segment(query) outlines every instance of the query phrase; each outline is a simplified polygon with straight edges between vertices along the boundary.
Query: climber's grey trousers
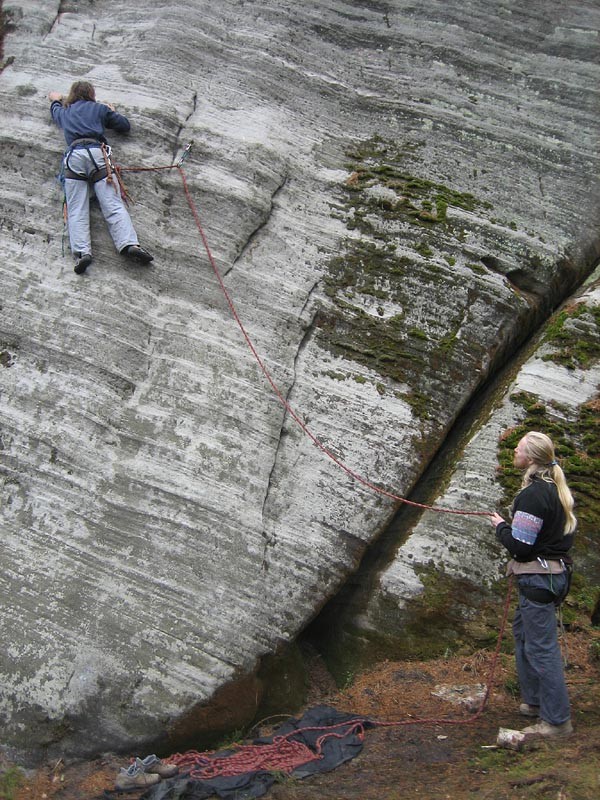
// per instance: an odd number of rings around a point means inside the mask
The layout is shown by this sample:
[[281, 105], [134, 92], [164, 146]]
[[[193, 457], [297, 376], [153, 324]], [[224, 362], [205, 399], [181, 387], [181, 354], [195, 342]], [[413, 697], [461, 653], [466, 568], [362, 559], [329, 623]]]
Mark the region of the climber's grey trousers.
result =
[[[116, 249], [120, 252], [128, 245], [139, 244], [137, 235], [132, 223], [129, 213], [121, 197], [115, 177], [112, 185], [108, 183], [106, 178], [91, 184], [84, 180], [65, 178], [65, 187], [68, 227], [71, 249], [74, 254], [92, 254], [89, 210], [90, 186], [93, 187], [103, 215], [106, 221]], [[69, 156], [69, 168], [78, 174], [91, 175], [95, 170], [94, 160], [98, 165], [104, 165], [104, 157], [100, 147], [90, 147], [91, 154], [85, 149], [74, 149]]]

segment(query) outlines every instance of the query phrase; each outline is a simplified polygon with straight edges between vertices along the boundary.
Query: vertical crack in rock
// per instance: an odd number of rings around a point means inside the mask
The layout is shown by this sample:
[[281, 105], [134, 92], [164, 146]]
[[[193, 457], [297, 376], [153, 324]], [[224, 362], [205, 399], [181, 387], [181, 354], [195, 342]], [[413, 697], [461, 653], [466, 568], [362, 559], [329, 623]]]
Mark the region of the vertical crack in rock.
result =
[[[321, 282], [321, 279], [317, 279], [309, 291], [306, 299], [298, 316], [301, 320], [304, 313], [309, 304], [312, 299], [315, 292], [317, 288]], [[316, 318], [318, 311], [313, 316], [312, 320], [308, 327], [312, 328], [314, 326]]]
[[281, 191], [286, 185], [290, 176], [285, 173], [271, 195], [269, 206], [260, 222], [248, 236], [242, 246], [239, 253], [234, 260], [232, 264], [224, 273], [224, 277], [230, 273], [239, 260], [241, 260], [251, 244], [261, 231], [268, 223], [274, 211], [276, 198]]
[[[261, 565], [262, 570], [267, 571], [269, 566], [267, 555], [269, 547], [274, 548], [277, 543], [276, 535], [268, 533], [265, 522], [265, 514], [270, 497], [284, 437], [286, 433], [285, 427], [288, 414], [286, 407], [282, 418], [277, 446], [274, 456], [261, 511], [261, 516], [263, 523], [262, 535], [264, 539], [263, 557]], [[289, 404], [296, 382], [298, 361], [313, 335], [317, 322], [318, 312], [317, 308], [305, 330], [294, 357], [292, 378], [284, 400]], [[303, 307], [304, 310], [318, 282], [311, 289], [308, 297]]]
[[179, 150], [181, 146], [181, 142], [180, 141], [182, 133], [185, 129], [187, 124], [194, 114], [196, 112], [198, 95], [197, 91], [194, 91], [192, 96], [191, 105], [191, 109], [184, 119], [184, 123], [180, 124], [175, 135], [175, 140], [172, 152], [172, 161], [175, 162]]
[[157, 348], [157, 342], [155, 337], [153, 328], [151, 326], [148, 331], [147, 338], [146, 371], [145, 377], [138, 380], [136, 384], [132, 384], [132, 389], [127, 401], [131, 404], [137, 403], [141, 394], [151, 378], [153, 373], [154, 359], [154, 355]]
[[56, 14], [55, 18], [53, 19], [48, 28], [48, 31], [44, 39], [49, 35], [53, 33], [56, 28], [60, 23], [63, 14], [71, 10], [65, 0], [60, 0]]
[[192, 98], [192, 109], [186, 118], [185, 121], [187, 123], [195, 112], [196, 112], [197, 108], [197, 99], [198, 97], [197, 92], [194, 92]]

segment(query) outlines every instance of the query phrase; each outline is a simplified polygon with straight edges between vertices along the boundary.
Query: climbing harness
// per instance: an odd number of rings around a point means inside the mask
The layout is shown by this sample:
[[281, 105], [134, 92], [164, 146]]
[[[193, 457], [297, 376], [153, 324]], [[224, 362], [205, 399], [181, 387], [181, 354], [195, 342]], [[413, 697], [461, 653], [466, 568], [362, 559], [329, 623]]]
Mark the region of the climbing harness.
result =
[[[110, 147], [99, 142], [95, 139], [89, 138], [82, 138], [72, 142], [65, 154], [63, 168], [64, 178], [84, 181], [93, 184], [107, 177], [108, 171], [107, 163], [103, 164], [98, 164], [91, 152], [92, 147], [101, 148], [104, 154], [106, 163], [107, 155], [105, 148], [108, 152], [108, 157], [110, 157]], [[72, 169], [69, 160], [75, 150], [81, 149], [86, 150], [90, 159], [94, 166], [93, 172], [89, 175]]]
[[202, 241], [207, 256], [229, 308], [252, 354], [279, 401], [287, 412], [312, 442], [332, 461], [352, 478], [370, 490], [405, 505], [447, 514], [478, 517], [488, 517], [492, 514], [487, 511], [471, 511], [434, 506], [409, 500], [370, 481], [348, 466], [325, 445], [318, 438], [294, 410], [276, 383], [259, 354], [242, 321], [228, 292], [213, 256], [190, 191], [182, 165], [189, 154], [194, 141], [190, 141], [185, 147], [181, 157], [171, 165], [155, 167], [118, 167], [119, 171], [123, 172], [127, 171], [136, 172], [177, 169], [181, 179], [185, 196]]
[[[63, 213], [63, 229], [61, 241], [62, 255], [65, 256], [65, 240], [68, 230], [68, 207], [65, 189], [65, 179], [83, 181], [89, 184], [94, 184], [106, 178], [108, 183], [114, 186], [115, 191], [119, 191], [123, 200], [127, 204], [130, 199], [126, 189], [112, 161], [112, 151], [110, 145], [92, 138], [82, 138], [73, 141], [66, 151], [61, 164], [58, 180], [62, 187], [63, 193], [62, 209]], [[92, 173], [79, 172], [71, 167], [70, 160], [74, 150], [85, 149], [94, 167]], [[91, 149], [100, 147], [103, 155], [103, 163], [98, 163], [92, 154]], [[113, 174], [117, 176], [118, 189], [114, 185]]]
[[[112, 159], [112, 149], [107, 143], [91, 138], [81, 138], [73, 141], [66, 151], [61, 166], [61, 171], [59, 175], [59, 180], [64, 187], [65, 179], [84, 181], [90, 184], [94, 184], [106, 178], [108, 184], [112, 185], [116, 192], [120, 193], [122, 200], [128, 205], [131, 199], [120, 173], [120, 169], [115, 165]], [[74, 150], [85, 149], [94, 167], [92, 173], [79, 172], [71, 167], [70, 159]], [[92, 148], [102, 150], [103, 162], [99, 164], [92, 153]], [[68, 213], [65, 195], [63, 202], [63, 213], [65, 225]]]

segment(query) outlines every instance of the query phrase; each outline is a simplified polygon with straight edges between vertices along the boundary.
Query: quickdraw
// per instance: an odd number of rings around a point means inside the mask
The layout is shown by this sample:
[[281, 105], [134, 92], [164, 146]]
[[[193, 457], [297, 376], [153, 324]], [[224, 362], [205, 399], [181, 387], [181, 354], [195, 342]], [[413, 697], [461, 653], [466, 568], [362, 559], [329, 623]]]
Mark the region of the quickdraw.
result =
[[179, 159], [174, 166], [181, 167], [188, 156], [194, 143], [193, 140], [190, 140], [184, 149]]

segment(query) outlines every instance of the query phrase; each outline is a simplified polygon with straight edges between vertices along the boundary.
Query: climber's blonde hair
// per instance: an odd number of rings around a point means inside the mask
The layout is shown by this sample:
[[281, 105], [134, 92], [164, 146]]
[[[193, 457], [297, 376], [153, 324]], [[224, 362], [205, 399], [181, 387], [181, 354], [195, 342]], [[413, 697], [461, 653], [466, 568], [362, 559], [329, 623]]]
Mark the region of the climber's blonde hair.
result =
[[534, 476], [546, 481], [555, 483], [560, 501], [565, 513], [565, 524], [564, 535], [571, 533], [576, 529], [577, 521], [573, 512], [574, 500], [565, 478], [563, 471], [556, 461], [553, 441], [545, 434], [531, 430], [525, 436], [525, 452], [532, 462], [523, 476], [522, 488], [530, 484]]

